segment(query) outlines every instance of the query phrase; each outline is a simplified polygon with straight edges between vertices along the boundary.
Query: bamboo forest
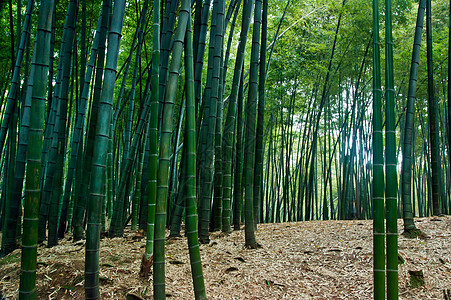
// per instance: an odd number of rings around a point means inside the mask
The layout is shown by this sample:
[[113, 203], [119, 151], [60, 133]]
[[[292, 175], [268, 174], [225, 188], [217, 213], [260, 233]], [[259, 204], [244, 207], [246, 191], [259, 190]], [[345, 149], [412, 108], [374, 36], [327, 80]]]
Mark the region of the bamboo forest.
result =
[[439, 299], [451, 300], [451, 114], [451, 43], [451, 2], [442, 0], [208, 0], [0, 0], [0, 299]]

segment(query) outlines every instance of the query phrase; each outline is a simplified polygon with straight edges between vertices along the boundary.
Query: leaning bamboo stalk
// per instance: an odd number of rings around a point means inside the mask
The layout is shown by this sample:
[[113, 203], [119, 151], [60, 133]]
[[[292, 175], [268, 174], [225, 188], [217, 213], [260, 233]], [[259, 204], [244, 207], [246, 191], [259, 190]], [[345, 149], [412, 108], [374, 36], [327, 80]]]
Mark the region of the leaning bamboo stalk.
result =
[[169, 76], [166, 86], [165, 99], [162, 120], [159, 158], [158, 156], [157, 189], [156, 207], [155, 218], [155, 226], [153, 275], [154, 299], [164, 299], [166, 295], [165, 292], [165, 238], [166, 216], [166, 210], [168, 190], [169, 170], [173, 121], [173, 114], [177, 89], [177, 82], [179, 77], [179, 73], [183, 48], [183, 42], [190, 11], [190, 0], [183, 0], [180, 8], [179, 21], [177, 29], [174, 35], [174, 41], [172, 59], [169, 71]]
[[191, 22], [188, 22], [188, 25], [185, 40], [185, 70], [186, 92], [186, 110], [185, 133], [185, 140], [187, 152], [186, 155], [186, 177], [186, 196], [185, 200], [186, 214], [186, 233], [188, 240], [191, 267], [194, 290], [195, 295], [195, 299], [206, 299], [205, 287], [201, 261], [197, 230], [198, 222], [196, 203], [196, 153], [195, 110], [194, 81], [193, 48], [192, 39]]
[[80, 102], [76, 117], [75, 125], [72, 134], [71, 147], [71, 154], [69, 160], [64, 193], [63, 198], [63, 207], [62, 209], [58, 235], [62, 238], [66, 229], [67, 214], [73, 181], [75, 173], [76, 163], [78, 159], [79, 149], [81, 147], [83, 132], [88, 104], [88, 99], [91, 79], [97, 54], [99, 42], [100, 29], [102, 20], [102, 14], [99, 19], [92, 46], [91, 54], [85, 74]]
[[[26, 163], [26, 157], [28, 142], [28, 133], [30, 118], [31, 94], [32, 80], [28, 81], [28, 86], [24, 82], [24, 87], [27, 91], [22, 110], [23, 112], [19, 131], [18, 146], [15, 170], [15, 182], [13, 187], [13, 191], [11, 195], [11, 204], [9, 208], [8, 217], [5, 221], [6, 228], [16, 228], [18, 220], [19, 208], [21, 204], [22, 191], [24, 182]], [[29, 1], [27, 8], [22, 36], [19, 46], [18, 51], [17, 59], [22, 56], [29, 39], [30, 20], [34, 1]], [[17, 230], [4, 230], [2, 237], [2, 250], [4, 255], [5, 255], [11, 252], [17, 247], [16, 236]], [[18, 67], [18, 63], [16, 60], [16, 68]], [[30, 78], [32, 78], [34, 74], [30, 74]], [[14, 82], [14, 74], [13, 76], [13, 84]], [[12, 87], [10, 89], [11, 92]]]
[[415, 30], [409, 79], [408, 96], [406, 106], [406, 115], [404, 131], [403, 153], [402, 166], [402, 203], [404, 226], [404, 232], [413, 232], [416, 228], [413, 218], [412, 209], [411, 192], [412, 194], [412, 156], [413, 150], [412, 146], [414, 138], [414, 115], [416, 94], [418, 70], [419, 64], [421, 41], [424, 20], [426, 0], [421, 0], [419, 4]]
[[75, 15], [78, 8], [78, 1], [71, 0], [67, 10], [66, 24], [67, 30], [65, 37], [65, 41], [62, 50], [64, 52], [62, 65], [61, 68], [62, 77], [61, 86], [57, 98], [59, 102], [59, 106], [57, 115], [58, 119], [58, 127], [54, 130], [58, 132], [57, 138], [56, 161], [55, 159], [56, 166], [52, 184], [52, 190], [50, 204], [48, 226], [48, 242], [47, 246], [51, 247], [58, 244], [58, 238], [57, 234], [58, 228], [58, 221], [59, 207], [62, 189], [66, 143], [67, 119], [67, 114], [70, 78], [71, 78], [72, 54], [75, 33], [76, 19]]
[[19, 90], [19, 82], [24, 53], [27, 40], [30, 38], [30, 32], [31, 16], [34, 2], [30, 1], [27, 6], [27, 9], [24, 22], [24, 26], [19, 44], [11, 83], [10, 89], [9, 89], [6, 107], [3, 114], [3, 117], [0, 129], [0, 156], [2, 152], [6, 138], [9, 122], [14, 109], [16, 99], [16, 95]]

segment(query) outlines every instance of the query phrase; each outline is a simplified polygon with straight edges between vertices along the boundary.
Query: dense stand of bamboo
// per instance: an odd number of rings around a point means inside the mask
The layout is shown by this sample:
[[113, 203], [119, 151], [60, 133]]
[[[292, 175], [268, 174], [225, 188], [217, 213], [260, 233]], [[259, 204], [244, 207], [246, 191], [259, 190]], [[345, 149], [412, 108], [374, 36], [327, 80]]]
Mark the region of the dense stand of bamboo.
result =
[[[102, 232], [114, 238], [123, 236], [125, 228], [146, 230], [146, 240], [141, 269], [141, 276], [148, 276], [153, 266], [154, 298], [165, 299], [165, 250], [166, 228], [172, 236], [181, 236], [183, 229], [188, 241], [195, 299], [206, 299], [199, 243], [209, 243], [210, 231], [220, 230], [227, 234], [244, 226], [246, 248], [257, 248], [257, 223], [295, 221], [374, 218], [374, 298], [397, 298], [397, 219], [403, 216], [405, 231], [416, 231], [414, 217], [450, 213], [450, 115], [443, 99], [450, 96], [450, 86], [445, 79], [436, 80], [432, 60], [432, 8], [430, 0], [419, 1], [408, 86], [399, 79], [394, 67], [391, 0], [385, 2], [385, 81], [381, 80], [379, 25], [379, 1], [373, 0], [373, 29], [369, 18], [358, 42], [353, 35], [352, 5], [344, 0], [330, 8], [329, 13], [321, 6], [293, 20], [294, 3], [288, 0], [280, 11], [272, 11], [269, 0], [182, 0], [148, 1], [103, 0], [87, 6], [86, 0], [67, 0], [63, 9], [52, 1], [42, 0], [37, 15], [33, 16], [33, 0], [23, 8], [17, 3], [17, 42], [12, 37], [10, 79], [2, 91], [0, 139], [1, 175], [0, 221], [2, 233], [2, 257], [22, 246], [20, 298], [34, 298], [38, 242], [53, 247], [70, 232], [74, 241], [86, 238], [85, 283], [86, 299], [99, 299], [99, 243]], [[421, 35], [426, 13], [427, 75], [419, 72]], [[304, 18], [324, 18], [329, 27], [316, 24], [309, 33], [300, 21]], [[324, 44], [315, 48], [311, 33], [323, 39]], [[433, 84], [442, 86], [445, 94], [439, 95]], [[418, 102], [427, 100], [428, 110], [420, 108]], [[401, 168], [399, 188], [397, 166]]]

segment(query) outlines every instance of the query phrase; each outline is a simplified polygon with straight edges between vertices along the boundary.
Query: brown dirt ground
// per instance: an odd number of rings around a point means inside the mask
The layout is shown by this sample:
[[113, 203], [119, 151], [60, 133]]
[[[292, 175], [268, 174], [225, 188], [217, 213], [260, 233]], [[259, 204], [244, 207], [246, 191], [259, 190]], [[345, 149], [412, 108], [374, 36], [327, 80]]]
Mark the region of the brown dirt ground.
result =
[[[262, 248], [254, 250], [244, 249], [244, 231], [236, 231], [227, 236], [217, 233], [212, 233], [210, 245], [201, 245], [201, 251], [207, 295], [211, 299], [372, 299], [372, 221], [318, 221], [259, 225], [257, 238]], [[399, 287], [400, 299], [444, 299], [444, 289], [451, 290], [451, 215], [437, 218], [416, 219], [417, 226], [428, 236], [423, 239], [409, 239], [399, 235], [399, 252], [406, 262], [399, 266]], [[152, 295], [152, 279], [138, 277], [145, 240], [138, 233], [127, 231], [124, 238], [106, 238], [101, 241], [100, 276], [102, 299], [150, 299]], [[61, 240], [59, 245], [50, 249], [40, 245], [38, 251], [37, 287], [39, 299], [83, 299], [84, 241], [74, 244], [68, 239]], [[194, 299], [186, 238], [167, 240], [166, 255], [166, 296], [176, 299]], [[19, 282], [20, 249], [0, 261], [0, 288], [5, 299], [16, 299]], [[423, 270], [425, 285], [418, 288], [411, 288], [409, 272]], [[403, 227], [400, 220], [399, 225], [400, 233]]]

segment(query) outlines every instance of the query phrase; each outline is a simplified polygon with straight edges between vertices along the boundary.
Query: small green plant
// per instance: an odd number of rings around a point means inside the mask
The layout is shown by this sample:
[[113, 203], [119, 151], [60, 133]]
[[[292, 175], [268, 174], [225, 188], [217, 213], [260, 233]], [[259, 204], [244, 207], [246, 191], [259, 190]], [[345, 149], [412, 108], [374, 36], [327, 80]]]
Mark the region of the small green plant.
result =
[[11, 263], [15, 263], [20, 261], [20, 252], [16, 253], [15, 253], [5, 256], [4, 258], [0, 259], [0, 266], [6, 265]]
[[410, 280], [410, 287], [413, 288], [417, 288], [423, 286], [425, 282], [424, 281], [424, 275], [422, 270], [416, 271], [409, 270]]

